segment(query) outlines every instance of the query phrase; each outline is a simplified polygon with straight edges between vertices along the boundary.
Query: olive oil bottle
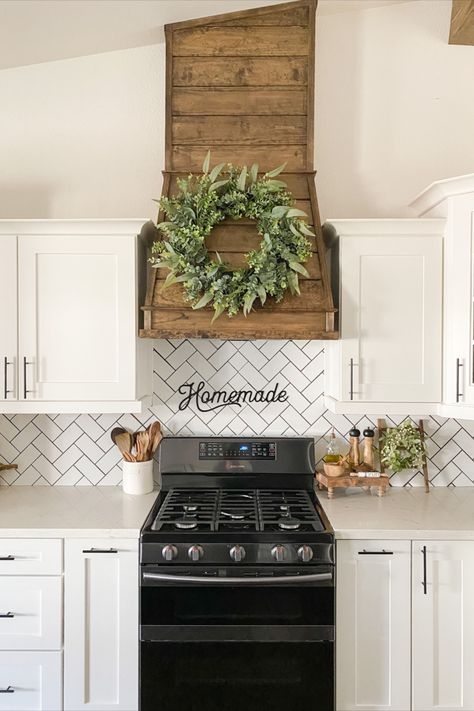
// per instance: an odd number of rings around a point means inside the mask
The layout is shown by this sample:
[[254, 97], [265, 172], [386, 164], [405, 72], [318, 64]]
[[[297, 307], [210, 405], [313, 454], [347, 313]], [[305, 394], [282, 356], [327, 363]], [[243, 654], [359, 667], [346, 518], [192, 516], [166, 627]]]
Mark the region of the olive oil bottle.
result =
[[325, 456], [323, 458], [324, 463], [337, 463], [340, 461], [341, 457], [336, 439], [336, 436], [333, 427], [331, 434], [330, 434]]

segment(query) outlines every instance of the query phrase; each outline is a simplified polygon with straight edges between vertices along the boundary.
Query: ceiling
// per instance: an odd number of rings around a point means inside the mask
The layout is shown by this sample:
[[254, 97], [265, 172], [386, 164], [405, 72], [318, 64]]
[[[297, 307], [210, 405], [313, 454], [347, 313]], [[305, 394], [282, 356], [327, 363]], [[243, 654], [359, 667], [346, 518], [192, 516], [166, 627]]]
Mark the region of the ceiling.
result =
[[[9, 68], [153, 44], [164, 41], [163, 28], [165, 24], [188, 19], [279, 3], [284, 0], [0, 0], [0, 69]], [[318, 14], [326, 14], [366, 9], [415, 0], [319, 0]]]

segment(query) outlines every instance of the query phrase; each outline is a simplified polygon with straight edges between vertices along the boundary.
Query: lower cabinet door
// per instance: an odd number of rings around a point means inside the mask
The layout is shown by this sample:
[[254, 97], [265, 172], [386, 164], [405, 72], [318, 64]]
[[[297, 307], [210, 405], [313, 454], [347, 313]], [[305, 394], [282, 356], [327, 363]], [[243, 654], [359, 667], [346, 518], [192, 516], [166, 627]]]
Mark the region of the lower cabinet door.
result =
[[336, 630], [336, 707], [338, 711], [410, 711], [410, 657], [411, 635], [410, 612], [411, 578], [411, 543], [407, 541], [351, 541], [337, 541]]
[[413, 711], [440, 711], [458, 709], [473, 711], [474, 705], [474, 542], [442, 541], [413, 541]]
[[62, 652], [30, 652], [0, 652], [0, 711], [62, 711]]
[[71, 539], [65, 541], [65, 557], [64, 706], [67, 711], [136, 711], [138, 707], [138, 650], [139, 628], [138, 605], [139, 593], [138, 556], [138, 540], [105, 539]]

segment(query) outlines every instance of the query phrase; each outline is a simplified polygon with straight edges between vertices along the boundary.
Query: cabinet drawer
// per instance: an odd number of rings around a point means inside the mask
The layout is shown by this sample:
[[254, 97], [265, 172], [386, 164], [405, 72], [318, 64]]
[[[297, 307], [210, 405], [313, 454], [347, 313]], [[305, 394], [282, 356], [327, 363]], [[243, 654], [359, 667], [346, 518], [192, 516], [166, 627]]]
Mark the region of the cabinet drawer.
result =
[[62, 652], [0, 652], [0, 696], [0, 711], [61, 711], [62, 705]]
[[11, 539], [5, 538], [0, 540], [0, 576], [9, 575], [60, 575], [62, 571], [62, 539]]
[[5, 577], [0, 580], [0, 650], [30, 650], [43, 649], [56, 650], [61, 648], [62, 591], [62, 577], [41, 577]]

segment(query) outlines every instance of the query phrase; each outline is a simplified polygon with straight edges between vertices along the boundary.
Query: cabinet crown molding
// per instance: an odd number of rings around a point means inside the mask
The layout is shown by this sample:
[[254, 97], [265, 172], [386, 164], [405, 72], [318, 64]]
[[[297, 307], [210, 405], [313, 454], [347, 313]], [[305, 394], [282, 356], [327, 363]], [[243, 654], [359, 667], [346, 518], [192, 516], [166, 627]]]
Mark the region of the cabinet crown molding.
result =
[[474, 173], [472, 173], [432, 182], [429, 186], [419, 193], [409, 205], [416, 213], [420, 217], [427, 213], [446, 199], [467, 193], [474, 192]]

